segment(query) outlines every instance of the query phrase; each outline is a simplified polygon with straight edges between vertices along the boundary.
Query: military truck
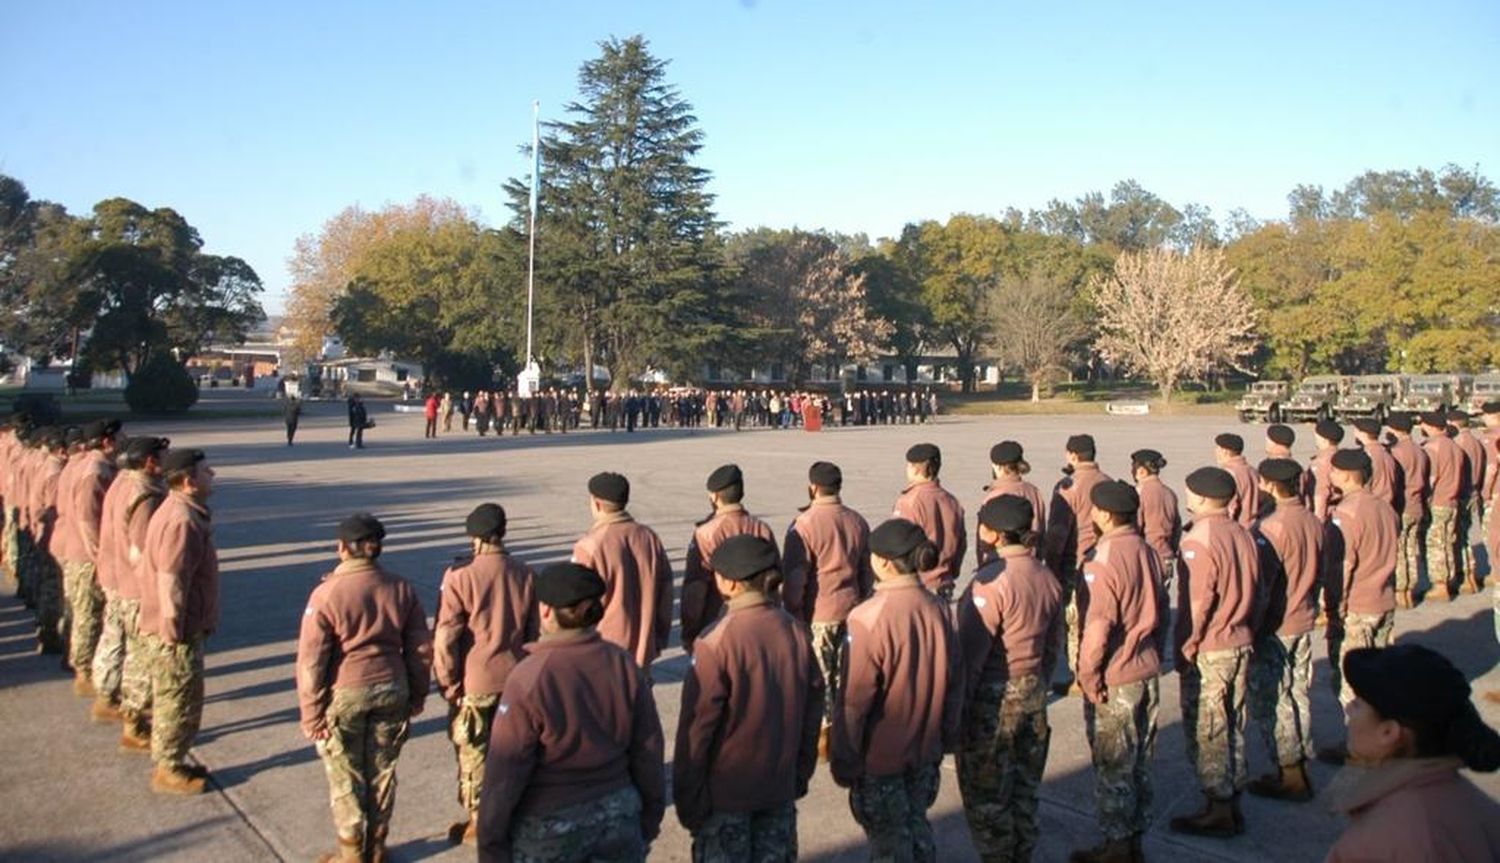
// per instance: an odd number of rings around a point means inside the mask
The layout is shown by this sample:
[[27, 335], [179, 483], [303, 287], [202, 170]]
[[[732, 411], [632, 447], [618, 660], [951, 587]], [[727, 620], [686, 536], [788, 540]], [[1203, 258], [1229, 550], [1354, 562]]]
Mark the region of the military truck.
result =
[[1348, 391], [1337, 402], [1334, 409], [1335, 415], [1341, 422], [1359, 418], [1369, 418], [1383, 423], [1395, 404], [1405, 395], [1406, 379], [1398, 375], [1368, 375], [1355, 378]]
[[1237, 411], [1241, 422], [1260, 422], [1279, 423], [1283, 421], [1283, 408], [1290, 395], [1290, 383], [1285, 381], [1258, 381], [1252, 383], [1237, 405]]
[[1470, 414], [1476, 416], [1482, 413], [1482, 404], [1493, 401], [1500, 401], [1500, 373], [1492, 372], [1475, 376], [1473, 380], [1469, 398], [1465, 407]]
[[1461, 404], [1467, 390], [1464, 378], [1458, 375], [1438, 374], [1413, 375], [1409, 380], [1406, 395], [1397, 402], [1397, 408], [1403, 411], [1417, 413], [1432, 411], [1446, 411]]
[[1316, 422], [1333, 417], [1335, 407], [1339, 400], [1349, 389], [1350, 378], [1338, 375], [1314, 375], [1303, 379], [1283, 410], [1285, 420], [1295, 422]]

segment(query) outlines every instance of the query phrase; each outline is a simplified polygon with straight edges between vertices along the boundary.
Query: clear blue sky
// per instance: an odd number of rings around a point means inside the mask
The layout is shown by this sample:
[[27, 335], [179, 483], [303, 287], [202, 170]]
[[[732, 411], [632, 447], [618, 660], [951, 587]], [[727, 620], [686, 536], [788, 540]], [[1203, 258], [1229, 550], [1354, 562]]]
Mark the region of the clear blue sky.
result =
[[1038, 206], [1132, 178], [1173, 203], [1205, 202], [1221, 217], [1238, 206], [1263, 219], [1283, 216], [1286, 193], [1299, 181], [1338, 186], [1364, 169], [1434, 167], [1455, 161], [1500, 179], [1500, 2], [1063, 3], [728, 0], [498, 3], [394, 2], [0, 2], [0, 170], [24, 181], [34, 195], [85, 213], [98, 199], [118, 195], [179, 210], [203, 233], [210, 251], [249, 259], [267, 285], [267, 308], [279, 310], [292, 242], [350, 203], [374, 207], [426, 193], [454, 198], [496, 221], [505, 219], [500, 183], [528, 170], [517, 146], [528, 141], [532, 99], [553, 119], [575, 92], [577, 67], [610, 35], [644, 34], [700, 117], [720, 214], [736, 228], [764, 224], [894, 235], [906, 221]]

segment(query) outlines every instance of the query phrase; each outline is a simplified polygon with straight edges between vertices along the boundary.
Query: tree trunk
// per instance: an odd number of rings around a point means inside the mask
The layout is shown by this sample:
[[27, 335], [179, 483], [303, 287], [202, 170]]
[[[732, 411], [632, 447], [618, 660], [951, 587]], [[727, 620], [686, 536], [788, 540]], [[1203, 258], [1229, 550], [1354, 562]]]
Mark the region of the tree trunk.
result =
[[584, 394], [591, 399], [594, 391], [593, 367], [594, 347], [594, 342], [589, 323], [589, 316], [585, 313], [583, 321], [583, 349], [584, 371]]
[[1039, 380], [1033, 380], [1031, 387], [1031, 402], [1036, 403], [1040, 402], [1040, 384]]

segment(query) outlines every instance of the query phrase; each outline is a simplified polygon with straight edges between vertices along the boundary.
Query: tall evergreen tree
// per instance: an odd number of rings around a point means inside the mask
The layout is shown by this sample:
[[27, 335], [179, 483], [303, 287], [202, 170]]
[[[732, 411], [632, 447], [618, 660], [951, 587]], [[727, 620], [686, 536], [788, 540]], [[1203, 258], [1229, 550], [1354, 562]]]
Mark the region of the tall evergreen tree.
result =
[[[653, 57], [643, 36], [601, 42], [601, 55], [580, 67], [579, 100], [566, 106], [568, 119], [547, 124], [541, 143], [542, 158], [537, 275], [540, 314], [548, 312], [565, 320], [563, 351], [589, 368], [603, 362], [614, 375], [637, 373], [656, 366], [693, 378], [700, 362], [731, 334], [734, 321], [722, 290], [723, 258], [707, 171], [693, 163], [704, 139], [691, 106], [666, 79], [667, 61]], [[519, 228], [527, 219], [528, 185], [517, 178], [507, 185]]]

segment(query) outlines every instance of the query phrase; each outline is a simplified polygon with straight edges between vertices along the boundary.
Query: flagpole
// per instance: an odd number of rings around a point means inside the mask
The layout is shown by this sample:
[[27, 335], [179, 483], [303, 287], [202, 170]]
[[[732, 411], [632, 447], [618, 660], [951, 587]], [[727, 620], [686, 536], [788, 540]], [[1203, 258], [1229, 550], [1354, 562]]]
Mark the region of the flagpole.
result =
[[539, 101], [533, 101], [533, 169], [531, 179], [530, 205], [529, 248], [527, 292], [526, 345], [525, 363], [528, 368], [533, 360], [533, 325], [535, 257], [538, 211], [540, 161], [539, 140]]

